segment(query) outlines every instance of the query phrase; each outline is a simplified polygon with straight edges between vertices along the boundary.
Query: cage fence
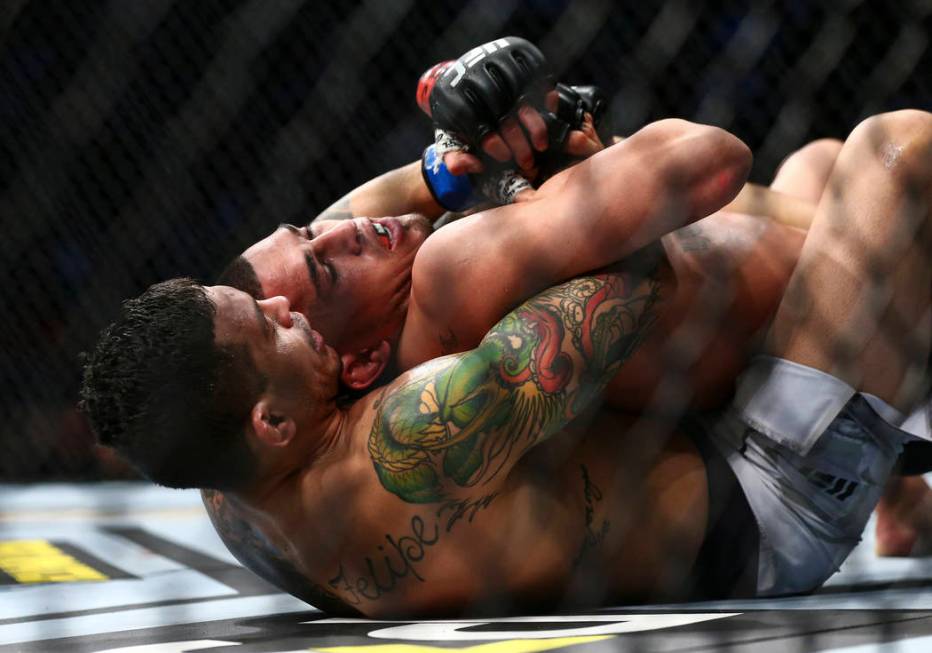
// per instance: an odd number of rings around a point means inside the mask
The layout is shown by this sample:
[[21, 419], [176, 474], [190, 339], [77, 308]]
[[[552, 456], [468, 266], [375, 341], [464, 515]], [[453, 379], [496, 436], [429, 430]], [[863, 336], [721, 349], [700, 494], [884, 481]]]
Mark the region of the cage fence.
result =
[[168, 277], [185, 276], [211, 281], [231, 258], [283, 222], [303, 223], [365, 180], [418, 158], [433, 134], [413, 100], [418, 77], [428, 67], [501, 35], [520, 35], [541, 47], [562, 82], [599, 85], [612, 98], [611, 117], [620, 134], [629, 134], [654, 119], [678, 117], [723, 127], [743, 139], [756, 155], [751, 180], [767, 185], [783, 157], [815, 138], [842, 138], [867, 115], [907, 107], [932, 109], [932, 3], [922, 0], [883, 3], [806, 1], [693, 3], [671, 0], [660, 3], [555, 0], [450, 2], [403, 0], [331, 3], [308, 0], [147, 0], [120, 2], [15, 0], [0, 7], [0, 203], [3, 324], [0, 330], [0, 479], [6, 481], [118, 479], [134, 473], [105, 449], [96, 448], [85, 418], [76, 410], [82, 352], [91, 349], [101, 328], [117, 316], [121, 301]]

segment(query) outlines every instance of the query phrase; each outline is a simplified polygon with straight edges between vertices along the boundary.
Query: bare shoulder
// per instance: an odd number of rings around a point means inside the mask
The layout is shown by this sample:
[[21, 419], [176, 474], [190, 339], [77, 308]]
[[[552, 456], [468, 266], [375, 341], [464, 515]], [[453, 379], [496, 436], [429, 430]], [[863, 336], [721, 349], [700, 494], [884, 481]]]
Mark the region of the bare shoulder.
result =
[[319, 586], [304, 576], [247, 516], [239, 502], [216, 490], [202, 490], [202, 499], [213, 526], [228, 549], [241, 564], [264, 580], [320, 609], [333, 614], [354, 615], [359, 613], [346, 605], [331, 592]]
[[[443, 315], [437, 315], [435, 311], [423, 308], [417, 297], [417, 293], [413, 289], [404, 324], [395, 352], [395, 360], [399, 370], [408, 370], [426, 361], [445, 355], [464, 350], [463, 341]], [[430, 288], [425, 288], [421, 291], [426, 297], [437, 290]], [[433, 285], [428, 281], [424, 285]]]

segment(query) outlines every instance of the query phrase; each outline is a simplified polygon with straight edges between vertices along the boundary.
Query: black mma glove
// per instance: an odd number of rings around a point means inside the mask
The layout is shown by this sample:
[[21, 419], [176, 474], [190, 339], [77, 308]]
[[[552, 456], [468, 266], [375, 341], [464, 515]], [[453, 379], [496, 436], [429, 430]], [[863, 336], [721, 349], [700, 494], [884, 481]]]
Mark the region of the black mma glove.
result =
[[[591, 114], [596, 131], [603, 142], [610, 142], [613, 134], [608, 98], [599, 87], [593, 85], [583, 86], [558, 83], [554, 86], [558, 94], [558, 104], [555, 114], [547, 112], [543, 114], [545, 122], [554, 118], [559, 121], [566, 124], [568, 128], [559, 141], [560, 144], [564, 143], [569, 130], [580, 129], [584, 122], [585, 113]], [[553, 146], [555, 142], [553, 133], [549, 144]]]
[[[439, 204], [451, 210], [461, 211], [481, 201], [481, 194], [499, 204], [511, 203], [518, 193], [533, 186], [516, 171], [513, 163], [501, 164], [481, 154], [481, 143], [484, 137], [496, 130], [502, 120], [514, 114], [521, 103], [526, 103], [538, 110], [548, 128], [548, 152], [534, 154], [544, 178], [575, 162], [575, 158], [563, 153], [562, 149], [570, 130], [582, 128], [585, 112], [590, 113], [601, 136], [608, 105], [607, 99], [597, 87], [575, 87], [559, 84], [554, 87], [547, 62], [537, 47], [519, 37], [506, 37], [474, 48], [455, 61], [442, 62], [427, 70], [418, 82], [417, 103], [434, 120], [436, 142], [425, 150], [422, 169], [426, 184]], [[443, 155], [452, 150], [476, 152], [482, 157], [486, 171], [479, 175], [452, 175], [443, 164]], [[555, 88], [558, 95], [557, 109], [553, 114], [544, 108], [546, 93]], [[610, 135], [610, 126], [606, 126], [606, 133]]]
[[548, 150], [536, 155], [539, 168], [538, 181], [544, 181], [557, 172], [581, 160], [564, 152], [563, 147], [570, 131], [582, 129], [586, 112], [592, 116], [593, 124], [601, 141], [610, 143], [613, 135], [608, 97], [596, 86], [573, 86], [557, 83], [554, 87], [558, 94], [558, 102], [555, 112], [539, 111], [548, 128]]
[[516, 37], [505, 37], [474, 48], [453, 62], [448, 63], [428, 91], [430, 112], [435, 127], [455, 135], [474, 148], [478, 148], [486, 135], [497, 130], [500, 122], [513, 113], [522, 101], [536, 107], [543, 106], [544, 95], [553, 87], [552, 76], [545, 58], [538, 48], [526, 40]]

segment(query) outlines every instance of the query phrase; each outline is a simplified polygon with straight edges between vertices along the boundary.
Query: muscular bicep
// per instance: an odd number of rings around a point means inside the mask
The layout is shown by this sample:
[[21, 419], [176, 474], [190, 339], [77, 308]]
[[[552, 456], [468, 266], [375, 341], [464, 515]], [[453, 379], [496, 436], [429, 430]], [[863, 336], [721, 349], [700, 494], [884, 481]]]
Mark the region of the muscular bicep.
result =
[[[736, 195], [749, 170], [750, 154], [741, 141], [720, 129], [673, 120], [653, 124], [620, 143], [555, 176], [541, 187], [534, 200], [490, 210], [441, 229], [428, 240], [419, 252], [413, 273], [412, 296], [422, 313], [422, 332], [453, 334], [465, 349], [474, 346], [489, 327], [520, 302], [547, 287], [618, 262], [670, 232], [719, 208]], [[405, 366], [420, 362], [413, 354], [402, 359]]]
[[486, 335], [478, 348], [467, 353], [436, 360], [409, 373], [384, 392], [369, 438], [369, 452], [382, 485], [408, 503], [435, 503], [496, 489], [522, 454], [587, 409], [617, 369], [635, 351], [653, 321], [658, 292], [654, 279], [626, 273], [612, 273], [578, 279], [544, 291], [509, 314]]

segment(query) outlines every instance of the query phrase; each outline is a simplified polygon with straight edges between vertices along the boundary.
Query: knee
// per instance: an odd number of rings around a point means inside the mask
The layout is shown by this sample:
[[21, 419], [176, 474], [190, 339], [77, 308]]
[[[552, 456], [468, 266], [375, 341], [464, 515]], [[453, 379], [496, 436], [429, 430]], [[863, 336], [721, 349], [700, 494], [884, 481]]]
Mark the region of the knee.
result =
[[932, 176], [932, 113], [920, 110], [906, 109], [872, 116], [861, 122], [852, 132], [848, 140], [856, 147], [868, 149], [892, 175], [901, 176], [903, 180], [912, 184], [921, 183], [926, 184]]
[[830, 170], [843, 145], [841, 140], [829, 138], [824, 138], [810, 142], [787, 156], [781, 163], [778, 169], [777, 174], [786, 167], [796, 165], [801, 165], [817, 171]]
[[812, 160], [816, 163], [830, 166], [837, 157], [843, 145], [843, 141], [831, 138], [823, 138], [812, 141], [790, 155]]
[[840, 140], [826, 138], [811, 142], [787, 156], [777, 169], [771, 187], [775, 190], [814, 202], [818, 202], [835, 162], [844, 144]]

